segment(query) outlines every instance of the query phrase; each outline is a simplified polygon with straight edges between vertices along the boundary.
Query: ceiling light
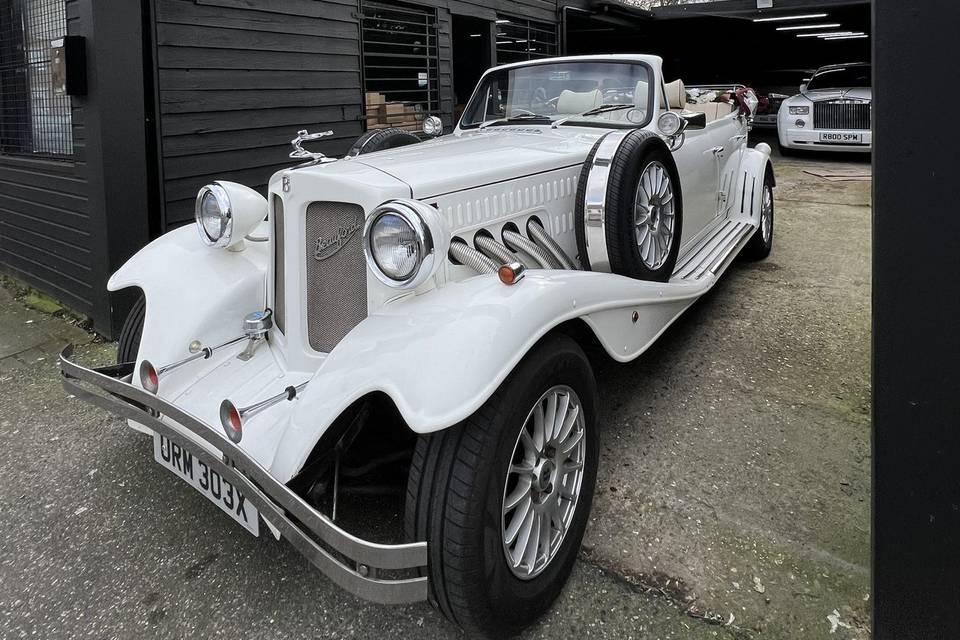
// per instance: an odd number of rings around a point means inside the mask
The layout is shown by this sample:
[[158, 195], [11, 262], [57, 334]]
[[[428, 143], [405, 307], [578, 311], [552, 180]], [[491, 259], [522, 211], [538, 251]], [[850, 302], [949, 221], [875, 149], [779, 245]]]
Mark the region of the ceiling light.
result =
[[824, 40], [836, 40], [855, 39], [868, 38], [869, 36], [865, 34], [860, 34], [858, 35], [849, 35], [828, 37], [821, 38]]
[[759, 18], [753, 19], [753, 22], [764, 22], [783, 21], [805, 19], [823, 18], [827, 17], [828, 13], [818, 13], [814, 14], [809, 14], [786, 16]]
[[475, 33], [473, 34], [469, 34], [470, 37], [480, 37], [483, 35], [479, 33]]
[[827, 37], [831, 36], [852, 35], [858, 35], [863, 32], [841, 31], [834, 31], [836, 32], [806, 33], [798, 34], [795, 36], [799, 38], [806, 37]]
[[510, 20], [506, 19], [499, 19], [494, 22], [497, 24], [506, 24], [510, 23]]
[[842, 25], [839, 23], [823, 23], [821, 24], [793, 25], [793, 26], [778, 27], [776, 31], [782, 31], [801, 30], [822, 28], [836, 28]]

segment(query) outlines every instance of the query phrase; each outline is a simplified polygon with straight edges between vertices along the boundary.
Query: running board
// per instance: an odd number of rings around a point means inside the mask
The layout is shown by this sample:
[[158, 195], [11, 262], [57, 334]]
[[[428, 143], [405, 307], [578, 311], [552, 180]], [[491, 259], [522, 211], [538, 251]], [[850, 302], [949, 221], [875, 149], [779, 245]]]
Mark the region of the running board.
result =
[[697, 281], [708, 275], [716, 276], [726, 268], [749, 238], [756, 228], [754, 224], [744, 220], [730, 219], [721, 225], [714, 234], [692, 250], [675, 269], [669, 282]]

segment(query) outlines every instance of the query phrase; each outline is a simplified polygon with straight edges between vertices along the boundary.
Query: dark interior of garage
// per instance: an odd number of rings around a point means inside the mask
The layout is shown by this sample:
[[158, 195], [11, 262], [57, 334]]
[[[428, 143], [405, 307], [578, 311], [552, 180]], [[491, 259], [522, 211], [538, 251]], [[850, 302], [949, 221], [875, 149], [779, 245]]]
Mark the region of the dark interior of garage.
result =
[[[752, 84], [757, 76], [780, 70], [813, 70], [827, 64], [869, 61], [871, 27], [870, 4], [861, 2], [851, 4], [821, 3], [820, 8], [808, 3], [805, 8], [786, 8], [774, 10], [756, 10], [756, 3], [724, 2], [734, 8], [709, 10], [694, 4], [645, 11], [624, 7], [620, 2], [596, 3], [592, 12], [567, 10], [565, 23], [566, 51], [571, 55], [590, 53], [651, 53], [664, 57], [664, 73], [667, 78], [681, 78], [688, 84], [735, 83]], [[789, 19], [800, 15], [817, 16], [803, 19]], [[832, 39], [817, 34], [841, 34]]]

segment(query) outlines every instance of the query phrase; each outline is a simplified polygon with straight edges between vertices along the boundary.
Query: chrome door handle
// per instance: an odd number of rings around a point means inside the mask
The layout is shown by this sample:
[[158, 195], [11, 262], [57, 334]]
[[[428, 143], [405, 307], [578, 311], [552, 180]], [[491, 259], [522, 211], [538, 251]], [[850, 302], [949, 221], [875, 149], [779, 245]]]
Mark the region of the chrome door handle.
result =
[[742, 134], [731, 137], [729, 140], [734, 143], [737, 143], [746, 140], [747, 136]]
[[711, 148], [710, 151], [713, 155], [717, 156], [721, 156], [724, 150], [724, 146], [718, 146]]

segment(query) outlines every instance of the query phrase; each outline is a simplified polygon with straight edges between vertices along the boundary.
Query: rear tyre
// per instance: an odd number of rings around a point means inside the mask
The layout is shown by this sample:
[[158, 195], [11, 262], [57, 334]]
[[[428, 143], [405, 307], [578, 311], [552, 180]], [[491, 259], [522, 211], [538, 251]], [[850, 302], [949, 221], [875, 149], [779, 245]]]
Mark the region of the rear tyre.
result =
[[742, 255], [748, 260], [760, 260], [766, 258], [772, 249], [774, 220], [773, 175], [768, 169], [765, 174], [761, 197], [760, 222], [754, 234], [742, 251]]
[[415, 135], [407, 131], [395, 128], [369, 130], [358, 138], [347, 152], [347, 158], [388, 149], [419, 143], [421, 140]]
[[117, 359], [118, 364], [136, 362], [139, 350], [145, 318], [145, 298], [142, 294], [133, 305], [122, 326], [118, 342]]
[[405, 527], [410, 540], [427, 540], [431, 603], [466, 632], [498, 638], [515, 634], [537, 619], [555, 600], [572, 570], [590, 511], [598, 464], [597, 390], [590, 364], [579, 345], [566, 335], [553, 334], [537, 345], [485, 404], [463, 423], [418, 440], [410, 469], [406, 500]]

